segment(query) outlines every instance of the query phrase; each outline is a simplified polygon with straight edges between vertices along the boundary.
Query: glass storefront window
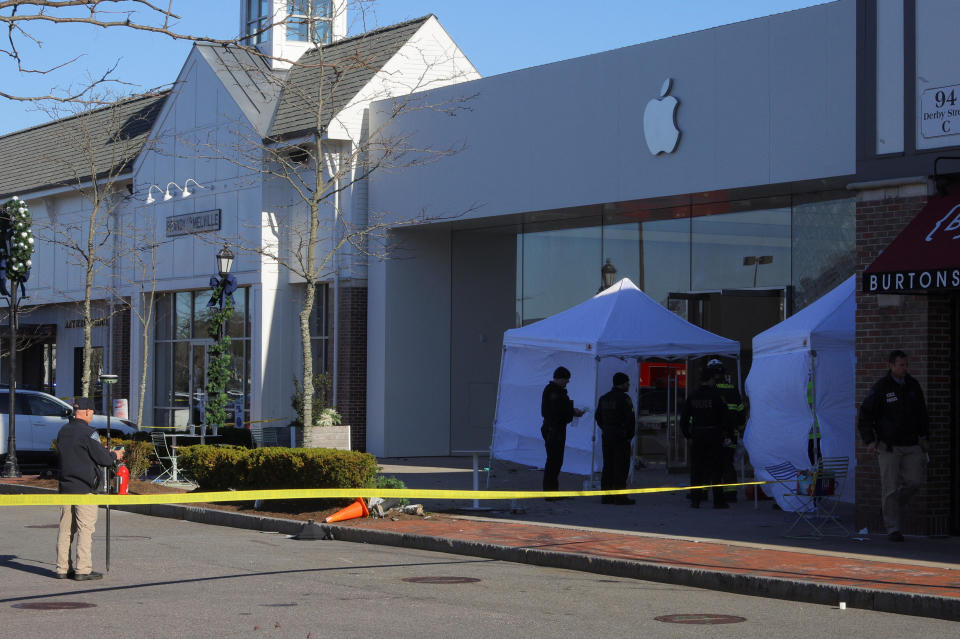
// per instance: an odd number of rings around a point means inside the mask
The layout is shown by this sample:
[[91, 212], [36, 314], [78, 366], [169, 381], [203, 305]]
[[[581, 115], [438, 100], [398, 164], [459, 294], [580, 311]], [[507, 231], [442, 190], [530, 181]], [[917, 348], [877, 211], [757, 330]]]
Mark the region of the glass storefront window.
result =
[[522, 324], [529, 324], [574, 306], [597, 293], [601, 283], [600, 270], [602, 263], [602, 227], [597, 225], [590, 227], [541, 231], [521, 234], [517, 241], [522, 242], [521, 260], [522, 270], [521, 289], [518, 296]]
[[691, 222], [688, 216], [646, 221], [641, 224], [641, 242], [643, 270], [636, 283], [647, 295], [666, 307], [669, 294], [676, 292], [685, 292], [690, 290], [690, 234]]
[[855, 271], [855, 201], [852, 197], [832, 200], [804, 202], [794, 202], [792, 224], [793, 249], [792, 257], [793, 269], [792, 280], [795, 310], [801, 309], [844, 281]]
[[790, 284], [791, 265], [790, 208], [786, 207], [712, 215], [699, 215], [695, 206], [691, 222], [691, 267], [692, 273], [691, 290], [698, 291], [786, 286]]
[[[202, 423], [206, 396], [206, 371], [208, 366], [209, 348], [213, 343], [207, 332], [208, 319], [212, 311], [206, 305], [210, 298], [209, 290], [158, 295], [155, 304], [157, 319], [154, 350], [155, 390], [154, 395], [154, 425], [184, 427]], [[249, 297], [244, 287], [234, 293], [234, 313], [228, 328], [231, 338], [232, 363], [233, 372], [226, 388], [230, 402], [240, 402], [243, 418], [246, 422], [249, 408], [250, 370], [250, 332]], [[228, 407], [228, 423], [233, 423], [234, 405]]]
[[782, 289], [787, 314], [801, 309], [853, 274], [855, 258], [855, 200], [849, 197], [831, 198], [832, 192], [813, 196], [781, 196], [646, 210], [629, 203], [608, 207], [612, 212], [603, 216], [603, 225], [598, 216], [556, 222], [553, 227], [526, 225], [517, 236], [517, 325], [525, 325], [577, 305], [596, 293], [600, 284], [600, 268], [608, 258], [617, 271], [615, 281], [627, 277], [656, 301], [686, 317], [684, 294], [745, 289]]
[[175, 293], [175, 339], [189, 339], [191, 336], [192, 320], [192, 295], [188, 292]]

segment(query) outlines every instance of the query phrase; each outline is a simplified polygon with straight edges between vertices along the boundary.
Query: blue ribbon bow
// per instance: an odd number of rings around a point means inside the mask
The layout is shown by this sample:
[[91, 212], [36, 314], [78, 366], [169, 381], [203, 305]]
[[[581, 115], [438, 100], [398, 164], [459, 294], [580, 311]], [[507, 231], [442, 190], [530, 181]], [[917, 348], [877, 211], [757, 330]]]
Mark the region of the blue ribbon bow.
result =
[[206, 307], [210, 307], [219, 306], [222, 310], [227, 297], [232, 298], [232, 294], [237, 288], [237, 280], [232, 274], [228, 274], [221, 280], [215, 276], [211, 276], [209, 283], [213, 293]]

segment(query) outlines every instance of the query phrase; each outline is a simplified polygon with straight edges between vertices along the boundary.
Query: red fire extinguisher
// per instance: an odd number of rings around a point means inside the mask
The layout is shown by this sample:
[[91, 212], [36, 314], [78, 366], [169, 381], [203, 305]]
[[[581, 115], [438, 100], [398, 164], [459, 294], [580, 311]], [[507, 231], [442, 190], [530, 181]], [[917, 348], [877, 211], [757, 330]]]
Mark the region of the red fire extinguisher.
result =
[[116, 469], [117, 494], [124, 495], [128, 494], [129, 480], [129, 470], [123, 461], [121, 461]]

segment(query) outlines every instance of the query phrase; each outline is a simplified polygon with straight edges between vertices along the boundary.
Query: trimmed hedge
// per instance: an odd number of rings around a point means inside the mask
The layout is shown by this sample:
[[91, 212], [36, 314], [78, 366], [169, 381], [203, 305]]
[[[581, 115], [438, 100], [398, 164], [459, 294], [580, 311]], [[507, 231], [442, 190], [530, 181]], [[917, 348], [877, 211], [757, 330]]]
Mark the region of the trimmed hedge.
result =
[[181, 467], [195, 479], [203, 491], [291, 489], [306, 488], [360, 488], [373, 485], [378, 469], [376, 458], [368, 453], [330, 449], [273, 447], [252, 449], [235, 446], [198, 445], [179, 448], [179, 460]]

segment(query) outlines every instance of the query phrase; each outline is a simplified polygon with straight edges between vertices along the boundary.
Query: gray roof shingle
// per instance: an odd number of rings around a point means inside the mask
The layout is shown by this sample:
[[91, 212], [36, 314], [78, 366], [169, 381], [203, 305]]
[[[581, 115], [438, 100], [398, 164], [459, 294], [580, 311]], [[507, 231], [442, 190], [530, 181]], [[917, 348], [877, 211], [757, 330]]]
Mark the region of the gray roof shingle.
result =
[[325, 127], [401, 48], [433, 14], [345, 39], [305, 53], [291, 70], [284, 87], [270, 133], [271, 139], [284, 139], [317, 129], [315, 112], [318, 102], [316, 86], [322, 86], [323, 101], [320, 126]]
[[[368, 32], [308, 51], [288, 73], [272, 73], [262, 60], [241, 50], [221, 50], [205, 46], [198, 47], [261, 134], [268, 130], [271, 139], [282, 139], [315, 131], [316, 89], [322, 77], [323, 104], [320, 127], [326, 126], [383, 67], [433, 14]], [[165, 92], [130, 98], [109, 106], [61, 119], [0, 137], [0, 200], [42, 189], [68, 185], [90, 179], [93, 166], [98, 176], [125, 172], [141, 151], [169, 93]], [[93, 157], [91, 163], [83, 149], [82, 138], [89, 138]]]
[[[68, 185], [88, 180], [94, 172], [100, 177], [125, 172], [141, 150], [169, 92], [163, 92], [123, 100], [113, 105], [70, 116], [0, 137], [0, 201], [4, 201], [13, 195], [21, 195], [41, 189]], [[86, 153], [83, 148], [89, 148], [93, 153]]]

